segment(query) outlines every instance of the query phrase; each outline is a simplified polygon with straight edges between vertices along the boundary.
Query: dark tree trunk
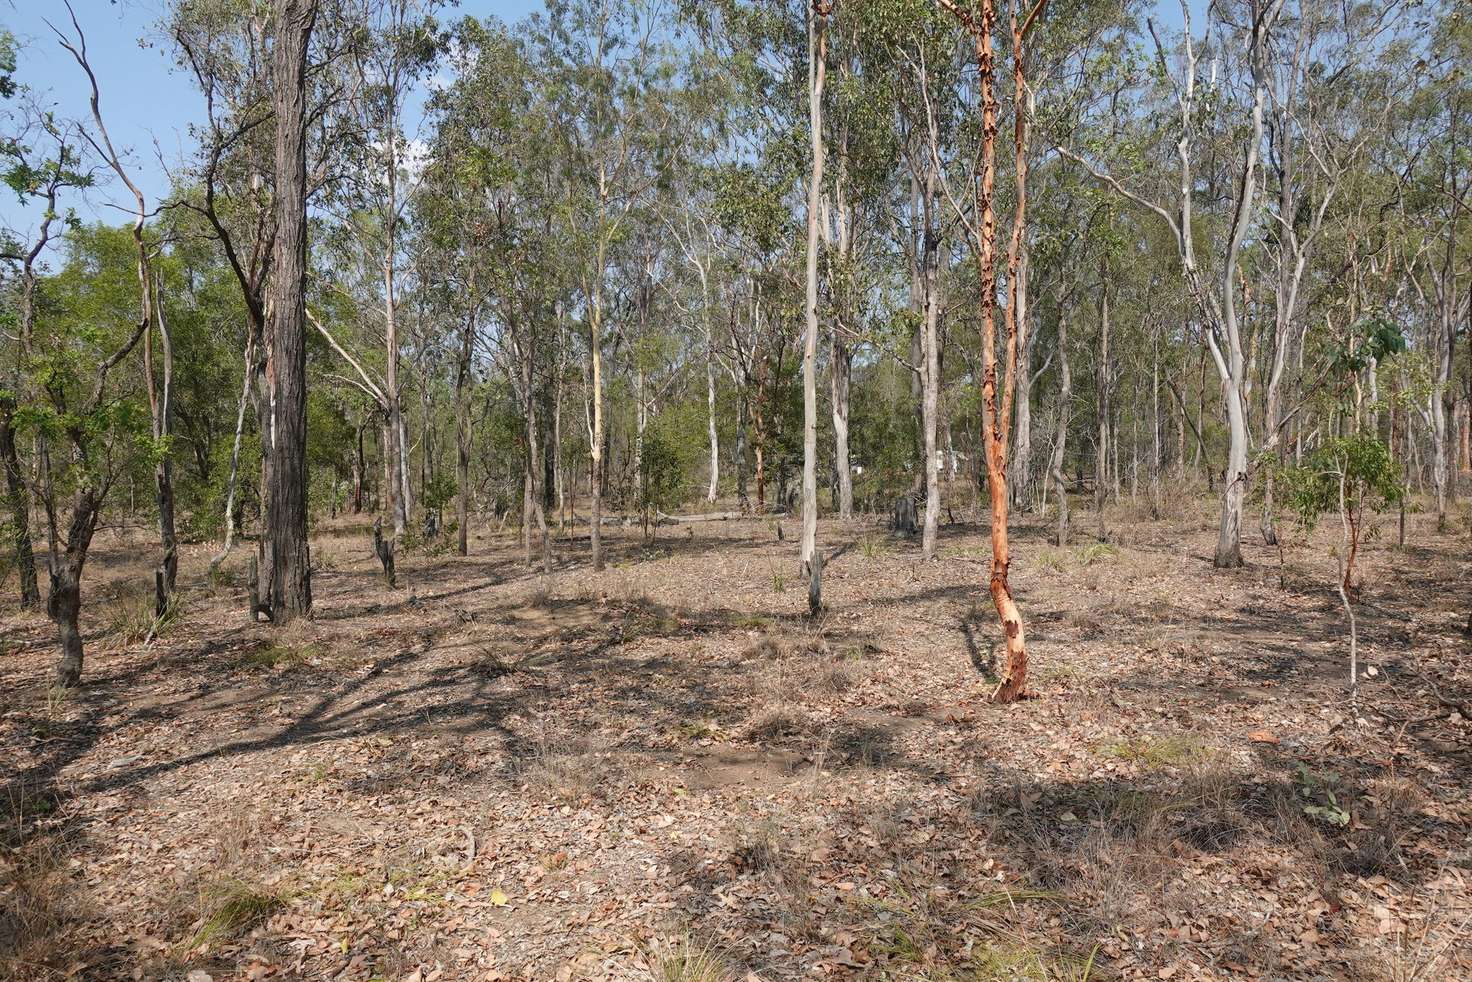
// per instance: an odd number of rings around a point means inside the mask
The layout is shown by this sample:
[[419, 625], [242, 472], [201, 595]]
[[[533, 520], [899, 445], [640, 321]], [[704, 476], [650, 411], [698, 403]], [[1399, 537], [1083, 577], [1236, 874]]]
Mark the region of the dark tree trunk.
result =
[[35, 559], [32, 546], [29, 518], [29, 504], [16, 448], [13, 416], [16, 401], [9, 397], [0, 397], [0, 466], [4, 467], [6, 483], [5, 493], [9, 528], [13, 541], [13, 550], [19, 578], [21, 607], [30, 607], [40, 603]]
[[56, 530], [53, 525], [49, 578], [48, 614], [56, 625], [62, 654], [56, 669], [56, 685], [62, 688], [71, 688], [79, 684], [83, 667], [83, 641], [78, 621], [81, 607], [80, 585], [83, 569], [94, 531], [101, 501], [92, 489], [83, 487], [75, 494], [69, 533], [63, 543], [57, 541]]
[[364, 424], [360, 422], [356, 429], [355, 436], [355, 455], [353, 469], [353, 500], [352, 513], [356, 515], [361, 513], [363, 506], [363, 488], [365, 469], [364, 442], [363, 438]]
[[277, 232], [270, 284], [272, 294], [268, 376], [273, 395], [271, 403], [272, 426], [267, 454], [270, 458], [270, 507], [266, 536], [272, 543], [271, 609], [273, 622], [280, 624], [312, 613], [307, 514], [305, 335], [304, 287], [306, 270], [306, 64], [308, 43], [317, 13], [316, 0], [278, 0], [276, 7], [276, 36], [273, 53], [275, 85], [273, 98], [276, 120], [275, 188]]

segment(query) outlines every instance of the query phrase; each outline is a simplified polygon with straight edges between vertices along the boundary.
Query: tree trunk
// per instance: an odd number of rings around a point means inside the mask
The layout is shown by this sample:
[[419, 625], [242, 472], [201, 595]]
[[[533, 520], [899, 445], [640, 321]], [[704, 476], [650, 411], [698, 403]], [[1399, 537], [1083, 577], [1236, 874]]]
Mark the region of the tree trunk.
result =
[[1110, 356], [1111, 324], [1108, 268], [1105, 264], [1101, 269], [1099, 308], [1100, 328], [1096, 375], [1096, 398], [1097, 434], [1095, 468], [1095, 502], [1100, 542], [1108, 540], [1104, 513], [1109, 484], [1109, 453], [1111, 442], [1110, 422], [1112, 411], [1112, 384]]
[[1247, 434], [1244, 402], [1237, 380], [1229, 377], [1223, 381], [1224, 397], [1227, 411], [1229, 434], [1229, 454], [1223, 481], [1219, 535], [1213, 562], [1215, 568], [1235, 568], [1244, 565], [1240, 545], [1243, 510], [1246, 494], [1247, 472]]
[[83, 637], [78, 624], [81, 605], [81, 578], [102, 502], [92, 488], [84, 486], [75, 490], [70, 524], [64, 541], [58, 534], [59, 530], [52, 522], [49, 564], [50, 592], [48, 598], [48, 614], [57, 627], [61, 654], [56, 670], [56, 685], [61, 688], [72, 688], [80, 683], [84, 657]]
[[461, 556], [468, 556], [468, 531], [472, 432], [469, 401], [471, 360], [474, 334], [474, 315], [467, 318], [462, 330], [461, 343], [456, 369], [455, 395], [456, 401], [456, 438], [457, 458], [456, 479], [457, 553]]
[[941, 506], [938, 461], [938, 418], [940, 379], [939, 290], [940, 239], [935, 204], [938, 179], [933, 163], [926, 172], [922, 202], [924, 225], [922, 245], [923, 315], [921, 327], [922, 433], [922, 446], [926, 507], [922, 528], [922, 559], [929, 561], [935, 555]]
[[9, 513], [8, 530], [12, 539], [12, 548], [19, 577], [20, 605], [24, 608], [36, 605], [40, 600], [29, 518], [29, 500], [23, 480], [23, 472], [17, 453], [13, 415], [16, 407], [15, 399], [7, 394], [0, 394], [0, 464], [4, 469], [6, 481], [6, 506]]
[[817, 558], [817, 427], [816, 360], [819, 329], [818, 294], [819, 211], [825, 152], [822, 128], [822, 105], [826, 72], [827, 36], [827, 17], [814, 5], [809, 5], [809, 117], [811, 152], [811, 169], [807, 199], [807, 235], [805, 312], [806, 328], [803, 353], [803, 444], [801, 564], [809, 585], [809, 606], [815, 616], [821, 608], [820, 562]]
[[162, 361], [162, 384], [155, 384], [152, 353], [151, 330], [146, 332], [144, 338], [144, 356], [151, 409], [153, 433], [158, 458], [155, 467], [155, 490], [162, 557], [158, 568], [161, 575], [162, 594], [159, 598], [157, 616], [162, 617], [176, 588], [178, 564], [178, 543], [176, 529], [171, 455], [167, 450], [170, 433], [173, 362], [172, 340], [162, 306], [161, 288], [157, 281], [150, 284], [147, 263], [140, 261], [140, 285], [144, 292], [154, 289], [153, 319], [159, 327]]
[[1059, 380], [1058, 411], [1050, 469], [1058, 500], [1059, 513], [1055, 545], [1066, 546], [1068, 542], [1069, 507], [1064, 469], [1067, 437], [1072, 395], [1070, 365], [1067, 347], [1067, 314], [1060, 314], [1058, 324], [1057, 350], [1059, 359]]
[[279, 0], [276, 9], [276, 38], [273, 50], [275, 87], [273, 93], [276, 123], [275, 185], [277, 233], [270, 282], [272, 296], [270, 350], [267, 374], [271, 391], [271, 430], [266, 434], [267, 454], [271, 460], [271, 487], [268, 538], [272, 544], [271, 616], [278, 625], [297, 617], [311, 617], [312, 605], [307, 518], [305, 327], [304, 295], [306, 272], [306, 67], [308, 43], [317, 13], [316, 0]]
[[361, 419], [355, 429], [355, 454], [352, 474], [353, 486], [353, 498], [352, 513], [356, 515], [362, 513], [364, 495], [365, 461], [363, 435], [366, 423]]
[[604, 400], [602, 370], [603, 279], [607, 260], [607, 241], [606, 222], [609, 191], [606, 168], [600, 163], [598, 176], [599, 222], [596, 256], [596, 268], [593, 272], [589, 316], [592, 401], [592, 425], [589, 433], [591, 518], [590, 531], [591, 556], [594, 572], [602, 571], [604, 567], [601, 537], [604, 472]]
[[749, 400], [743, 388], [738, 408], [734, 453], [735, 457], [737, 498], [743, 512], [750, 510], [747, 480], [747, 420], [749, 413]]
[[[1028, 303], [1028, 282], [1030, 263], [1030, 251], [1024, 238], [1016, 272], [1016, 318], [1018, 334], [1018, 366], [1017, 370], [1014, 448], [1011, 467], [1013, 480], [1013, 502], [1023, 512], [1031, 511], [1035, 503], [1033, 484], [1031, 399], [1033, 342]], [[1028, 103], [1030, 113], [1033, 97], [1029, 92]]]
[[535, 368], [536, 338], [532, 328], [529, 324], [523, 344], [522, 369], [522, 386], [526, 441], [526, 507], [530, 510], [524, 516], [528, 531], [526, 565], [532, 566], [530, 538], [531, 521], [535, 520], [540, 542], [543, 573], [551, 573], [551, 556], [548, 525], [545, 512], [543, 443], [540, 438], [535, 387]]

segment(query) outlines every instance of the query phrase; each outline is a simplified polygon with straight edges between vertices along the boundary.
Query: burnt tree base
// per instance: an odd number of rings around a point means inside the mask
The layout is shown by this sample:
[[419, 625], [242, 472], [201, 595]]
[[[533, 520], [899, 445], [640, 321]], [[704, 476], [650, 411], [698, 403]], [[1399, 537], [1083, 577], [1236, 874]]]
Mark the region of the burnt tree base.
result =
[[373, 549], [382, 566], [385, 578], [389, 586], [394, 589], [397, 585], [395, 563], [395, 542], [391, 539], [386, 539], [383, 534], [381, 517], [375, 521], [373, 528]]
[[913, 537], [917, 531], [917, 513], [914, 498], [908, 495], [895, 499], [892, 511], [891, 530], [897, 534]]

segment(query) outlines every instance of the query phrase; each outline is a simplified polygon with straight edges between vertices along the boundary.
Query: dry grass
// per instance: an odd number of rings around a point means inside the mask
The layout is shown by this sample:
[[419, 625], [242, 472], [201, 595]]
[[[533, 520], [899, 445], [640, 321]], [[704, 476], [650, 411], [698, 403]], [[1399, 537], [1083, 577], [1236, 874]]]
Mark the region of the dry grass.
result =
[[31, 979], [61, 978], [69, 955], [68, 934], [83, 916], [66, 865], [74, 850], [72, 818], [55, 788], [33, 788], [22, 781], [12, 786], [0, 807], [0, 978]]
[[529, 754], [514, 765], [515, 776], [523, 785], [560, 803], [571, 805], [583, 803], [595, 797], [600, 786], [616, 783], [625, 777], [625, 771], [616, 758], [601, 744], [589, 739], [556, 739], [543, 734]]
[[794, 707], [783, 704], [768, 704], [755, 709], [744, 726], [744, 734], [748, 740], [758, 743], [767, 743], [804, 732], [808, 728], [805, 716]]
[[736, 868], [743, 872], [762, 872], [778, 869], [783, 859], [782, 837], [780, 828], [773, 818], [766, 818], [753, 827], [743, 828], [736, 836], [736, 844], [732, 851], [732, 859]]
[[108, 634], [117, 638], [124, 645], [138, 644], [149, 637], [161, 635], [180, 620], [184, 612], [182, 594], [176, 590], [171, 597], [162, 617], [156, 616], [156, 596], [153, 582], [139, 579], [127, 579], [116, 584], [114, 593], [101, 604], [101, 614]]
[[719, 949], [687, 936], [674, 941], [651, 944], [642, 955], [653, 982], [735, 982], [740, 977], [728, 959]]

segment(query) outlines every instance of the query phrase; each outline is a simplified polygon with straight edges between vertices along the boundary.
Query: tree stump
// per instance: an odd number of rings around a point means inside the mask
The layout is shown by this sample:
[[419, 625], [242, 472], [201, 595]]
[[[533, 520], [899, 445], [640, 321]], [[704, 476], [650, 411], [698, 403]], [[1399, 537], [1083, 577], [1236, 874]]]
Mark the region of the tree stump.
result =
[[375, 519], [373, 530], [373, 544], [374, 552], [382, 565], [385, 577], [390, 587], [395, 588], [397, 584], [394, 558], [395, 542], [390, 539], [385, 539], [382, 528], [382, 517]]
[[914, 499], [909, 495], [903, 495], [894, 500], [891, 527], [895, 533], [913, 537], [917, 530], [917, 515]]

